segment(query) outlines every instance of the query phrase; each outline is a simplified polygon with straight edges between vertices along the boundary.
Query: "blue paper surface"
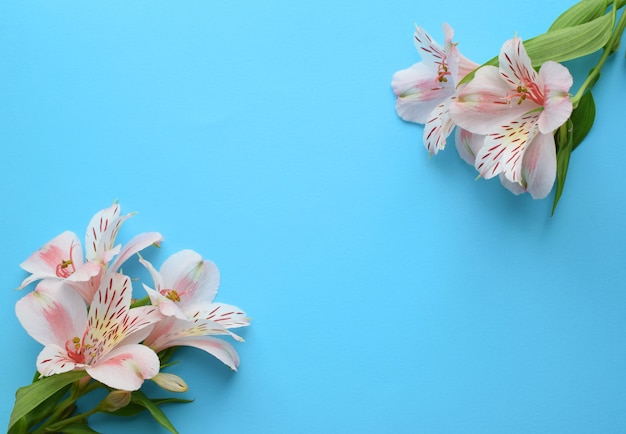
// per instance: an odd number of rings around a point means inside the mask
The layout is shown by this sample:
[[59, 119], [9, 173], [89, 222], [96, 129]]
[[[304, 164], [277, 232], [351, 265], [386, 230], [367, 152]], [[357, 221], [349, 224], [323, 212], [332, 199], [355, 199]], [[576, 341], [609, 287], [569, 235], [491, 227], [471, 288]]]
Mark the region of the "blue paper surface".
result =
[[[626, 431], [626, 286], [623, 114], [625, 81], [623, 48], [609, 60], [594, 91], [598, 111], [593, 130], [572, 156], [566, 186], [555, 216], [550, 218], [553, 194], [541, 201], [511, 195], [497, 180], [474, 180], [477, 172], [458, 158], [454, 145], [430, 160], [422, 143], [422, 127], [397, 118], [390, 83], [393, 73], [421, 60], [411, 41], [416, 22], [442, 43], [442, 22], [452, 25], [462, 53], [480, 64], [497, 54], [503, 42], [516, 34], [525, 39], [542, 33], [572, 1], [465, 1], [267, 2], [25, 1], [0, 4], [0, 193], [4, 209], [0, 216], [2, 308], [4, 356], [0, 397], [1, 425], [7, 425], [16, 389], [31, 382], [40, 345], [27, 335], [14, 315], [14, 304], [25, 292], [14, 291], [26, 275], [18, 265], [44, 243], [68, 229], [82, 236], [92, 214], [118, 200], [124, 212], [139, 211], [123, 227], [118, 240], [124, 242], [140, 231], [159, 231], [166, 237], [161, 249], [148, 254], [157, 266], [172, 253], [188, 247], [217, 263], [223, 280], [217, 300], [241, 306], [253, 319], [241, 343], [234, 343], [243, 361], [236, 374], [200, 350], [182, 350], [180, 364], [171, 369], [188, 381], [191, 404], [163, 408], [180, 433], [613, 433]], [[105, 433], [165, 432], [148, 415], [130, 419], [93, 416], [93, 428]], [[569, 63], [578, 84], [598, 58]]]

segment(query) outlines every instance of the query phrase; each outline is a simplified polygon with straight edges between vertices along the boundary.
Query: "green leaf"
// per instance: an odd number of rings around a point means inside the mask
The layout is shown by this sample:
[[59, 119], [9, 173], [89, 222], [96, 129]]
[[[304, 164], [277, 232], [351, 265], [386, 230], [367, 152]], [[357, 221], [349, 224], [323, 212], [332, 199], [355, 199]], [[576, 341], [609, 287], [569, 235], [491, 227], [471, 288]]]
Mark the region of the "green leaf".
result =
[[554, 201], [552, 209], [552, 214], [553, 216], [564, 187], [571, 153], [573, 148], [573, 124], [571, 120], [568, 120], [557, 132], [555, 136], [557, 148], [557, 163], [556, 188]]
[[99, 434], [98, 432], [90, 428], [86, 422], [84, 423], [76, 423], [64, 426], [60, 432], [64, 434]]
[[591, 91], [589, 91], [584, 94], [579, 103], [577, 108], [572, 112], [571, 119], [573, 126], [572, 150], [576, 149], [586, 136], [594, 123], [596, 111], [595, 104]]
[[157, 399], [152, 399], [152, 401], [156, 404], [160, 406], [165, 404], [174, 403], [179, 403], [186, 404], [194, 402], [194, 400], [187, 399], [173, 398], [159, 398]]
[[47, 377], [46, 377], [27, 386], [19, 388], [16, 393], [16, 399], [14, 407], [10, 417], [9, 425], [8, 429], [11, 429], [16, 422], [24, 417], [50, 397], [69, 384], [87, 376], [86, 371], [72, 371]]
[[562, 13], [554, 22], [549, 29], [548, 32], [585, 23], [597, 18], [603, 15], [607, 9], [608, 5], [606, 0], [583, 0]]
[[525, 41], [524, 45], [532, 62], [533, 66], [537, 67], [549, 60], [560, 62], [579, 58], [597, 51], [606, 45], [611, 36], [615, 20], [614, 13], [609, 13], [586, 23], [560, 29], [543, 34]]
[[131, 402], [130, 404], [113, 412], [106, 412], [109, 414], [116, 416], [121, 416], [125, 417], [134, 416], [144, 411], [147, 411], [145, 407], [139, 404]]
[[13, 423], [12, 427], [11, 425], [8, 430], [8, 434], [25, 434], [27, 433], [28, 425], [25, 417], [23, 417], [13, 422]]
[[[136, 415], [146, 410], [145, 406], [135, 403], [131, 402], [129, 405], [114, 412], [109, 412], [109, 414], [117, 416], [122, 416], [127, 417]], [[185, 404], [194, 402], [192, 401], [194, 400], [175, 398], [153, 398], [152, 402], [159, 406], [166, 404], [175, 403], [180, 403]]]
[[149, 411], [158, 423], [171, 432], [175, 434], [178, 434], [178, 432], [173, 425], [169, 420], [165, 414], [154, 401], [149, 398], [140, 390], [139, 390], [132, 393], [131, 403], [133, 402], [143, 406]]
[[72, 385], [68, 384], [52, 395], [30, 412], [29, 412], [25, 418], [27, 421], [27, 425], [31, 427], [37, 424], [42, 421], [49, 416], [56, 410], [59, 403], [63, 397], [64, 397], [71, 386]]

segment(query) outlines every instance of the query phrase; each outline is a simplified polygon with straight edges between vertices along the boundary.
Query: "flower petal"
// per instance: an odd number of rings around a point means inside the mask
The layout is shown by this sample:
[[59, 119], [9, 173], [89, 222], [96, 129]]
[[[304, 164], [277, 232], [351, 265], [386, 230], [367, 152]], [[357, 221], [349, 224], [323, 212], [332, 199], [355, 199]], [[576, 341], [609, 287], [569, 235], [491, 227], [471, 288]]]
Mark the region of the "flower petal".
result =
[[106, 263], [111, 259], [113, 255], [118, 253], [119, 246], [114, 247], [115, 240], [122, 223], [133, 214], [120, 217], [120, 205], [114, 204], [110, 207], [102, 210], [95, 214], [88, 226], [86, 233], [85, 241], [86, 257], [90, 260], [100, 261]]
[[[151, 276], [153, 280], [156, 292], [160, 292], [164, 288], [164, 284], [163, 279], [161, 275], [154, 267], [151, 263], [140, 256], [138, 261], [147, 269]], [[146, 287], [145, 283], [143, 286]]]
[[156, 232], [150, 232], [148, 233], [143, 233], [136, 236], [127, 243], [123, 247], [113, 263], [109, 267], [109, 272], [117, 272], [120, 266], [133, 255], [146, 248], [152, 245], [157, 245], [164, 240], [161, 234]]
[[[434, 65], [446, 62], [447, 58], [447, 55], [444, 48], [433, 40], [430, 36], [422, 27], [416, 26], [416, 30], [414, 34], [414, 43], [417, 50], [425, 63]], [[443, 26], [446, 42], [451, 42], [453, 35], [453, 30], [449, 25], [445, 24]]]
[[526, 147], [538, 132], [536, 125], [538, 113], [534, 112], [524, 116], [519, 120], [512, 121], [493, 134], [488, 134], [485, 138], [484, 143], [477, 155], [475, 163], [475, 167], [480, 173], [481, 177], [488, 179], [503, 172], [510, 181], [517, 182], [521, 182], [522, 161]]
[[554, 184], [556, 177], [556, 148], [553, 134], [538, 134], [530, 143], [524, 154], [522, 169], [522, 178], [527, 190], [534, 199], [544, 199], [550, 192]]
[[51, 344], [44, 347], [44, 348], [38, 355], [36, 364], [38, 372], [43, 376], [48, 376], [70, 371], [78, 367], [83, 366], [77, 364], [71, 359], [68, 356], [67, 351], [59, 345]]
[[572, 103], [570, 98], [569, 91], [573, 83], [573, 79], [568, 69], [564, 66], [555, 62], [549, 61], [543, 64], [539, 71], [539, 76], [542, 80], [544, 84], [544, 109], [539, 119], [539, 129], [542, 134], [546, 134], [551, 133], [568, 120], [572, 112]]
[[115, 348], [94, 365], [86, 367], [87, 373], [96, 380], [110, 387], [115, 389], [131, 391], [138, 390], [142, 385], [144, 380], [149, 379], [158, 374], [160, 366], [159, 358], [154, 351], [144, 345], [138, 344], [126, 345]]
[[420, 62], [406, 69], [396, 72], [392, 79], [392, 87], [394, 92], [398, 97], [396, 101], [396, 111], [401, 118], [406, 121], [424, 124], [428, 119], [429, 114], [442, 102], [454, 94], [454, 85], [451, 80], [447, 82], [439, 82], [437, 68], [422, 62]]
[[456, 147], [460, 157], [466, 162], [471, 165], [474, 166], [477, 153], [483, 145], [484, 143], [485, 136], [471, 133], [468, 131], [459, 127], [456, 129], [455, 140]]
[[212, 355], [232, 369], [236, 371], [239, 365], [240, 361], [238, 354], [232, 345], [220, 339], [207, 336], [189, 336], [170, 341], [168, 347], [181, 346], [191, 346], [202, 350]]
[[226, 328], [235, 328], [247, 326], [250, 324], [250, 318], [240, 309], [236, 306], [222, 303], [214, 303], [209, 306], [205, 312], [200, 313], [201, 317], [217, 323]]
[[527, 54], [522, 41], [519, 37], [515, 37], [503, 43], [499, 56], [499, 70], [502, 77], [508, 83], [513, 90], [518, 86], [525, 86], [531, 83], [537, 83], [537, 74], [533, 68], [531, 61]]
[[446, 140], [454, 128], [454, 124], [449, 114], [449, 107], [453, 99], [449, 98], [440, 104], [430, 113], [429, 118], [425, 124], [423, 134], [423, 141], [426, 148], [432, 156], [441, 150], [445, 149]]
[[526, 191], [519, 182], [513, 182], [507, 179], [506, 176], [505, 177], [503, 173], [500, 173], [499, 178], [503, 186], [514, 194], [519, 195], [525, 192]]
[[15, 309], [18, 319], [28, 334], [43, 345], [55, 344], [63, 348], [67, 341], [75, 337], [82, 338], [87, 322], [87, 310], [84, 302], [80, 295], [59, 281], [44, 280], [39, 283], [36, 289], [21, 299], [16, 304]]

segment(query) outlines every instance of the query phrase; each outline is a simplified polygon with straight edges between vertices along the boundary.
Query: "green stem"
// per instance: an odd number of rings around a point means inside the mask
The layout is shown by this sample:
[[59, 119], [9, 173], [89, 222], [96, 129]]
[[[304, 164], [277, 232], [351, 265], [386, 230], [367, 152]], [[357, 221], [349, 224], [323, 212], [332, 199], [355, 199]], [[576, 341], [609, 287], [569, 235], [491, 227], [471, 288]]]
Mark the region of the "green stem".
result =
[[[577, 107], [583, 95], [595, 85], [600, 75], [601, 70], [609, 56], [617, 49], [623, 32], [626, 26], [626, 13], [622, 13], [619, 21], [614, 31], [606, 45], [604, 46], [602, 55], [596, 66], [591, 71], [586, 79], [581, 86], [576, 94], [572, 99], [573, 107]], [[612, 13], [616, 13], [618, 5], [615, 1]]]
[[70, 419], [74, 419], [74, 417], [68, 419], [67, 416], [71, 415], [75, 409], [75, 404], [78, 399], [94, 390], [104, 386], [100, 383], [95, 381], [90, 381], [87, 385], [82, 385], [80, 380], [73, 384], [68, 397], [60, 402], [56, 409], [46, 420], [42, 425], [32, 432], [34, 434], [39, 434], [47, 432], [48, 427], [62, 421], [66, 421]]
[[97, 406], [92, 409], [84, 413], [82, 413], [72, 417], [66, 418], [54, 424], [49, 424], [46, 429], [50, 428], [56, 431], [63, 427], [71, 424], [75, 422], [79, 422], [83, 421], [93, 414], [99, 412], [100, 410], [99, 406]]

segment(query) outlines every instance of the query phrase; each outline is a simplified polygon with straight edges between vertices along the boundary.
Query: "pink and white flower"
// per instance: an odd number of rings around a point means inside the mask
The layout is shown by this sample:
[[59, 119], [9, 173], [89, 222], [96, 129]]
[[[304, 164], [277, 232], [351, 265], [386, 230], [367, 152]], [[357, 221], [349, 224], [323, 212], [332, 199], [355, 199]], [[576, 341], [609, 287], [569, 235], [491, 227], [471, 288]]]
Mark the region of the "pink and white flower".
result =
[[[162, 236], [155, 232], [139, 234], [123, 247], [114, 244], [122, 223], [133, 214], [121, 216], [119, 204], [113, 204], [112, 206], [96, 213], [89, 223], [85, 238], [86, 260], [83, 254], [83, 248], [79, 239], [73, 232], [67, 231], [59, 235], [47, 243], [22, 263], [21, 267], [31, 274], [20, 284], [20, 289], [38, 280], [57, 280], [65, 282], [82, 296], [86, 303], [90, 303], [105, 273], [115, 273], [125, 260], [134, 254], [153, 244], [157, 244], [162, 241]], [[116, 255], [115, 261], [109, 264]]]
[[397, 97], [396, 108], [398, 115], [404, 120], [425, 125], [423, 136], [424, 144], [431, 155], [445, 148], [447, 138], [455, 126], [450, 118], [448, 110], [456, 92], [458, 83], [479, 65], [465, 58], [457, 48], [457, 44], [452, 42], [453, 30], [449, 25], [444, 24], [445, 43], [443, 47], [435, 42], [422, 28], [417, 27], [414, 36], [415, 45], [423, 60], [406, 69], [397, 72], [392, 78], [392, 88]]
[[112, 388], [131, 391], [139, 389], [145, 379], [151, 378], [158, 373], [160, 365], [158, 357], [152, 349], [139, 343], [149, 334], [151, 325], [163, 318], [156, 307], [150, 306], [130, 309], [132, 287], [128, 277], [114, 272], [99, 287], [88, 310], [82, 298], [77, 292], [66, 289], [63, 281], [43, 280], [35, 290], [18, 301], [16, 305], [16, 314], [24, 329], [36, 340], [45, 346], [37, 358], [37, 369], [43, 377], [74, 370], [84, 370], [94, 379]]
[[153, 305], [158, 306], [163, 315], [194, 321], [198, 319], [210, 320], [227, 328], [235, 328], [249, 325], [249, 318], [237, 307], [222, 303], [215, 303], [214, 299], [218, 291], [220, 276], [217, 266], [212, 262], [204, 259], [197, 253], [191, 250], [183, 250], [170, 256], [162, 265], [159, 272], [146, 259], [140, 258], [140, 262], [148, 269], [154, 281], [155, 289], [143, 285], [149, 296]]
[[243, 311], [236, 306], [213, 302], [218, 290], [220, 278], [219, 271], [214, 263], [204, 259], [197, 253], [191, 250], [182, 250], [166, 259], [158, 272], [146, 259], [140, 258], [140, 262], [147, 268], [153, 278], [155, 290], [143, 284], [153, 305], [157, 306], [167, 318], [157, 324], [144, 343], [156, 351], [175, 346], [192, 346], [203, 350], [213, 355], [235, 371], [239, 363], [239, 359], [234, 347], [222, 340], [210, 336], [215, 335], [229, 335], [240, 342], [244, 340], [229, 329], [248, 326], [249, 319]]
[[538, 73], [534, 70], [521, 40], [516, 37], [506, 42], [502, 47], [499, 58], [499, 67], [485, 66], [477, 71], [472, 81], [460, 90], [450, 106], [450, 114], [454, 123], [472, 133], [485, 136], [482, 146], [476, 153], [475, 166], [482, 177], [488, 179], [500, 174], [504, 185], [515, 193], [527, 191], [535, 198], [544, 198], [551, 191], [556, 175], [556, 153], [553, 132], [571, 116], [572, 104], [569, 93], [573, 80], [567, 68], [555, 62], [549, 61], [543, 64]]

